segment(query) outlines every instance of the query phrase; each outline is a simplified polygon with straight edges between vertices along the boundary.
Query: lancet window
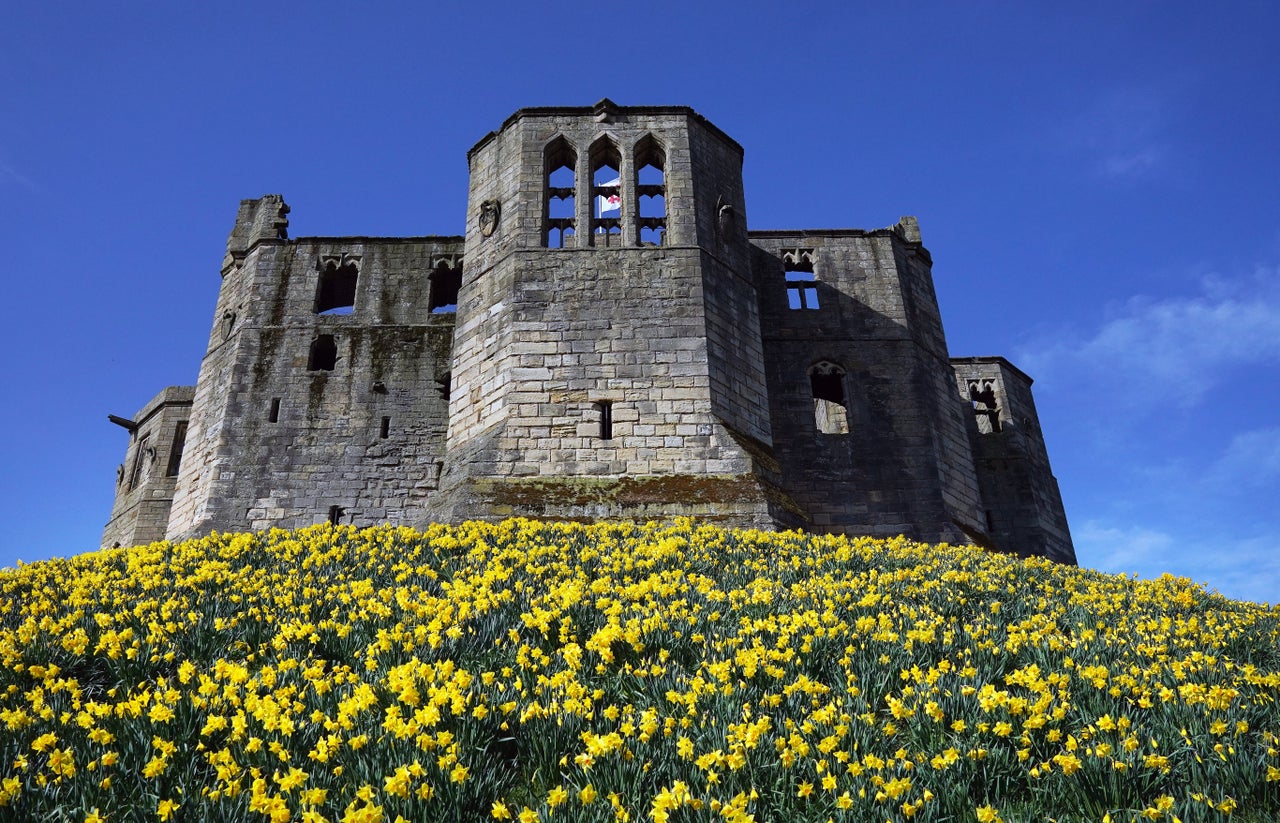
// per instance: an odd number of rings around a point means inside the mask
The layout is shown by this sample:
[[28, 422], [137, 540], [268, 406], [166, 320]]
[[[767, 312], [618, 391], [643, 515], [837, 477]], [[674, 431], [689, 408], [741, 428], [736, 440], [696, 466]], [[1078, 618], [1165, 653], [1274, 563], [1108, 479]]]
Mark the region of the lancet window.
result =
[[560, 248], [573, 245], [576, 234], [576, 171], [577, 153], [564, 137], [559, 137], [548, 146], [544, 154], [545, 192], [545, 206], [543, 240], [547, 248]]
[[665, 152], [653, 135], [648, 135], [637, 144], [635, 154], [638, 240], [640, 245], [664, 245], [667, 231], [666, 220]]
[[621, 152], [609, 137], [601, 137], [593, 144], [590, 154], [592, 210], [592, 244], [598, 246], [618, 246], [622, 244], [622, 228], [623, 210], [621, 176]]

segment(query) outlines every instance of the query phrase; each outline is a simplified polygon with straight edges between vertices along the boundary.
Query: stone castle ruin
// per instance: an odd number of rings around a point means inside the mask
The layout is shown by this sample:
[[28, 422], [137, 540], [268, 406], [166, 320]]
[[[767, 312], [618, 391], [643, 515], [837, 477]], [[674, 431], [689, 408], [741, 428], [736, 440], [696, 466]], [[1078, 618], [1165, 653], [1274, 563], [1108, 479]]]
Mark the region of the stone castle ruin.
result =
[[221, 267], [222, 282], [196, 387], [167, 387], [131, 418], [110, 417], [130, 433], [103, 546], [317, 522], [421, 524], [477, 518], [649, 519], [688, 515], [729, 525], [965, 542], [1073, 563], [1074, 551], [1034, 405], [1030, 378], [1002, 357], [949, 357], [933, 286], [930, 259], [914, 217], [884, 229], [748, 230], [742, 177], [743, 147], [687, 107], [619, 107], [605, 99], [593, 107], [523, 108], [470, 149], [466, 236], [288, 238], [288, 206], [278, 194], [242, 201]]

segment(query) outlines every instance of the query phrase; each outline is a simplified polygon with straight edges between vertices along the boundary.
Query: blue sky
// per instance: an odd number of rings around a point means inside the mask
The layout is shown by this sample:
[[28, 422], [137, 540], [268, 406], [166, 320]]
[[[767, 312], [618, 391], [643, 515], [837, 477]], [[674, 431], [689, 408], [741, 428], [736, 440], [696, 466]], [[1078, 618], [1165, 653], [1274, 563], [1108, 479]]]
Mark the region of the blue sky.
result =
[[521, 106], [619, 104], [691, 105], [744, 145], [748, 222], [754, 228], [880, 227], [917, 214], [929, 249], [952, 355], [1005, 354], [1036, 379], [1037, 403], [1082, 565], [1107, 571], [1188, 576], [1234, 598], [1280, 602], [1280, 82], [1280, 8], [1271, 3], [797, 3], [484, 4], [476, 3], [112, 3], [16, 3], [0, 32], [0, 241], [8, 310], [1, 328], [6, 415], [0, 430], [0, 566], [95, 549], [127, 438], [105, 415], [131, 415], [164, 385], [194, 383], [210, 324], [223, 248], [240, 199], [278, 192], [289, 202], [294, 236], [461, 234], [465, 217], [467, 149]]

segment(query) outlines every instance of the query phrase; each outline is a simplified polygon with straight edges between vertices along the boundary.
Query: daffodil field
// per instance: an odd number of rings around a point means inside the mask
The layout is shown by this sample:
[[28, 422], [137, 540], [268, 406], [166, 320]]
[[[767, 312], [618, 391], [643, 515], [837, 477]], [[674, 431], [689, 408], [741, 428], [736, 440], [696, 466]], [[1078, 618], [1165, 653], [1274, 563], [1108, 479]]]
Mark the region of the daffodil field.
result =
[[739, 821], [1272, 821], [1280, 818], [1280, 610], [1222, 599], [1183, 579], [1139, 581], [961, 547], [715, 528], [694, 523], [585, 525], [513, 520], [426, 529], [315, 527], [104, 551], [0, 571], [0, 819], [52, 821]]

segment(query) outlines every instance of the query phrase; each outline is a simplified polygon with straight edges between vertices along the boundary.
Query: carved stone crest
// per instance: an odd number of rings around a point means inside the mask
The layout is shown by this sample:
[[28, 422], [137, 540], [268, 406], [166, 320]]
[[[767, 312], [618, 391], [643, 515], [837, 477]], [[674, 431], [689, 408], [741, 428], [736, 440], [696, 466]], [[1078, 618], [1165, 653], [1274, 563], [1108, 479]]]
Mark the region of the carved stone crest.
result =
[[486, 200], [480, 205], [479, 222], [479, 226], [481, 233], [484, 237], [488, 237], [494, 234], [498, 226], [500, 218], [500, 203], [496, 200]]

